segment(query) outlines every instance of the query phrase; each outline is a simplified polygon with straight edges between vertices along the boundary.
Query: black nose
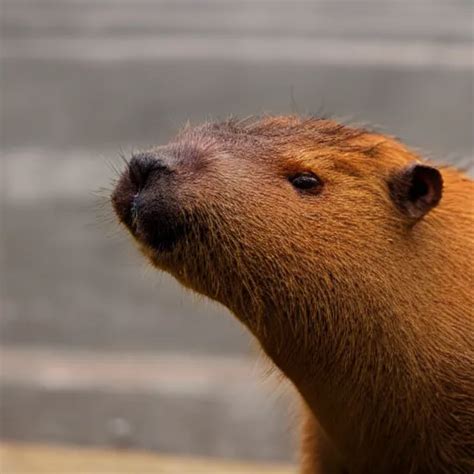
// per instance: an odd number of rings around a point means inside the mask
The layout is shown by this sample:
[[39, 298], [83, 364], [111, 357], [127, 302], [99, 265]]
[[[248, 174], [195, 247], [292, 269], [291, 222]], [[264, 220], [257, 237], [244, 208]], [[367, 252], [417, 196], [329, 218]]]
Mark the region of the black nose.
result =
[[141, 153], [133, 156], [130, 161], [128, 166], [130, 179], [135, 186], [139, 189], [143, 188], [152, 173], [157, 172], [164, 173], [169, 171], [169, 169], [162, 158], [156, 155], [148, 153]]

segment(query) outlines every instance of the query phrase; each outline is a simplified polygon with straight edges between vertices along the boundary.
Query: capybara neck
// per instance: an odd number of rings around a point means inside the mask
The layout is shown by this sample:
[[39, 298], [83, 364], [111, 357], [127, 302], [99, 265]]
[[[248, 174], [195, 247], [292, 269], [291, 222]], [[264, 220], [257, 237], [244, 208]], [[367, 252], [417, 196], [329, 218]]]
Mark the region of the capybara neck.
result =
[[429, 164], [393, 138], [327, 120], [289, 116], [187, 127], [169, 144], [133, 156], [112, 197], [116, 213], [135, 238], [142, 252], [159, 268], [170, 273], [185, 286], [224, 304], [247, 326], [271, 360], [294, 384], [308, 407], [303, 438], [302, 468], [305, 473], [383, 473], [468, 472], [474, 468], [474, 331], [472, 279], [474, 185], [470, 179], [456, 169]]

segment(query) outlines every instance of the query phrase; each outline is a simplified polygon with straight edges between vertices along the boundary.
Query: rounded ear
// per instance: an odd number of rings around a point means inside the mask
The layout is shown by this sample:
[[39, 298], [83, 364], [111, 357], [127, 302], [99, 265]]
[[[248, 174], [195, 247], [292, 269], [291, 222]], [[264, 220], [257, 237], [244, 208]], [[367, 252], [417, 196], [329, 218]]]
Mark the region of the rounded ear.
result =
[[438, 169], [427, 165], [415, 163], [395, 173], [391, 178], [389, 184], [391, 196], [396, 205], [412, 220], [417, 221], [438, 204], [442, 196], [443, 180], [441, 174]]

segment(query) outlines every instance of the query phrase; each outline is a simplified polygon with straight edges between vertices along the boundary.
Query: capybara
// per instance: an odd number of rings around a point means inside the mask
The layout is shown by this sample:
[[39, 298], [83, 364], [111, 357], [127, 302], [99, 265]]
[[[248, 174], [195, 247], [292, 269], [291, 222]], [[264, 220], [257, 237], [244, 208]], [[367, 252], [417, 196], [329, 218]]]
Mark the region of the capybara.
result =
[[306, 415], [303, 423], [301, 473], [466, 473], [474, 471], [474, 408], [473, 225], [474, 185], [466, 175], [453, 168], [431, 164], [389, 136], [312, 117], [266, 116], [260, 118], [210, 123], [184, 129], [169, 144], [133, 154], [111, 197], [114, 209], [143, 252], [156, 267], [169, 273], [185, 286], [227, 306], [258, 340], [264, 352], [294, 385], [301, 396]]

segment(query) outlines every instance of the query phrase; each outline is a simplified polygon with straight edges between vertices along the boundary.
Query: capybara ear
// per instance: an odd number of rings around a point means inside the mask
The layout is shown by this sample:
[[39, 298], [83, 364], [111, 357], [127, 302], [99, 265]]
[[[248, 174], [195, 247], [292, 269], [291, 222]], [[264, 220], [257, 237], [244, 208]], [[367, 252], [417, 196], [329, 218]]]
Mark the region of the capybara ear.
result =
[[392, 198], [398, 207], [413, 221], [417, 221], [438, 204], [442, 196], [443, 180], [440, 171], [433, 167], [424, 164], [414, 163], [395, 173], [390, 180], [389, 185]]

